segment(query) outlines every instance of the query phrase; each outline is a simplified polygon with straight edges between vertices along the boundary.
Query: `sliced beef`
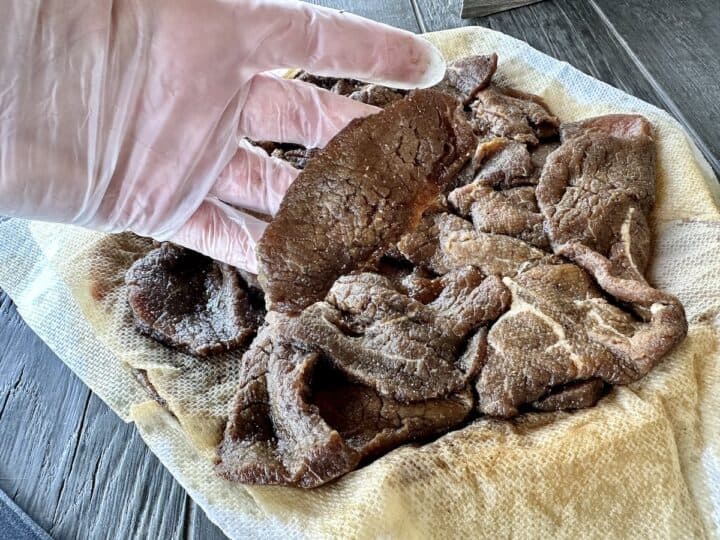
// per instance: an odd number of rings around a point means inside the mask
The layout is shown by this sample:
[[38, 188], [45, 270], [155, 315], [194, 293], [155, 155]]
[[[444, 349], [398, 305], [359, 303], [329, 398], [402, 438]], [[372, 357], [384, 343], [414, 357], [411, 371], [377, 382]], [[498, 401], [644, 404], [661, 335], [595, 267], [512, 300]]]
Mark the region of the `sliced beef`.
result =
[[537, 410], [544, 411], [567, 410], [587, 408], [595, 405], [602, 396], [605, 390], [606, 384], [600, 379], [590, 379], [590, 380], [573, 383], [560, 388], [552, 393], [532, 403], [532, 407]]
[[548, 234], [555, 251], [567, 254], [572, 250], [583, 246], [609, 259], [615, 275], [642, 280], [650, 253], [650, 234], [647, 217], [654, 203], [655, 189], [655, 148], [651, 126], [643, 117], [635, 115], [609, 115], [562, 126], [562, 145], [548, 157], [537, 191], [538, 204], [546, 220]]
[[435, 91], [418, 91], [406, 99], [394, 103], [378, 114], [353, 121], [319, 152], [288, 190], [276, 217], [266, 230], [257, 248], [260, 271], [259, 275], [270, 309], [286, 312], [296, 312], [323, 297], [337, 277], [352, 271], [373, 255], [398, 240], [403, 233], [417, 225], [423, 213], [469, 158], [473, 137], [461, 111], [453, 98]]
[[301, 146], [291, 145], [284, 145], [273, 150], [272, 156], [286, 161], [296, 168], [301, 170], [305, 168], [309, 160], [319, 152], [319, 149], [315, 148], [305, 148]]
[[497, 277], [484, 278], [475, 268], [464, 268], [442, 277], [443, 291], [426, 305], [402, 293], [388, 278], [372, 273], [344, 276], [335, 283], [325, 302], [316, 302], [294, 318], [270, 312], [267, 321], [276, 333], [291, 341], [298, 347], [321, 352], [333, 362], [336, 368], [351, 378], [375, 389], [382, 395], [403, 401], [414, 401], [442, 397], [463, 388], [482, 362], [484, 354], [484, 339], [468, 340], [470, 334], [499, 316], [507, 308], [508, 292]]
[[346, 444], [340, 435], [322, 419], [316, 406], [310, 402], [310, 381], [320, 355], [296, 350], [292, 347], [275, 341], [267, 332], [262, 332], [243, 357], [240, 384], [222, 442], [218, 446], [216, 472], [227, 479], [249, 484], [276, 484], [314, 487], [356, 468], [361, 456]]
[[477, 183], [473, 183], [455, 190], [449, 196], [450, 201], [460, 215], [472, 217], [473, 225], [477, 231], [512, 236], [520, 239], [535, 247], [545, 250], [549, 250], [549, 243], [543, 228], [544, 219], [538, 208], [535, 196], [535, 190], [533, 186], [525, 186], [499, 191]]
[[536, 169], [526, 145], [503, 137], [496, 137], [479, 142], [473, 160], [476, 172], [475, 182], [485, 186], [489, 186], [500, 189], [537, 183]]
[[439, 435], [463, 422], [473, 409], [474, 402], [471, 389], [468, 387], [444, 398], [405, 403], [386, 397], [369, 387], [352, 381], [326, 363], [316, 374], [312, 391], [312, 400], [316, 405], [322, 418], [343, 437], [347, 445], [360, 454], [362, 461], [375, 457], [408, 441], [422, 440]]
[[477, 94], [477, 100], [473, 103], [474, 115], [473, 122], [475, 130], [481, 138], [488, 138], [492, 136], [503, 137], [522, 143], [536, 145], [541, 141], [556, 136], [559, 124], [558, 118], [552, 115], [539, 97], [492, 85]]
[[[573, 403], [572, 395], [559, 396], [544, 402], [546, 396], [568, 392], [568, 385], [597, 378], [611, 384], [627, 384], [644, 376], [684, 336], [685, 328], [677, 326], [677, 315], [683, 308], [668, 295], [657, 293], [652, 320], [646, 323], [608, 302], [588, 274], [574, 264], [539, 265], [513, 278], [507, 277], [503, 280], [512, 292], [512, 303], [509, 311], [500, 317], [488, 332], [487, 358], [477, 383], [480, 411], [489, 415], [507, 417], [516, 415], [520, 406], [537, 402], [541, 409]], [[591, 403], [592, 397], [601, 395], [586, 388], [574, 393], [578, 403]]]
[[243, 358], [241, 382], [223, 439], [218, 448], [216, 470], [222, 477], [243, 483], [292, 485], [309, 488], [318, 486], [352, 470], [362, 461], [374, 457], [408, 441], [420, 440], [437, 435], [461, 423], [473, 408], [473, 396], [468, 387], [446, 397], [414, 403], [402, 403], [381, 395], [371, 388], [352, 381], [329, 365], [318, 353], [302, 351], [263, 331]]
[[350, 99], [378, 107], [383, 108], [396, 101], [403, 99], [408, 94], [404, 91], [398, 90], [380, 85], [369, 84], [360, 87], [349, 95]]
[[445, 212], [424, 217], [419, 227], [403, 236], [398, 245], [398, 249], [406, 259], [414, 264], [429, 269], [438, 274], [445, 274], [451, 270], [468, 266], [478, 268], [484, 275], [514, 276], [519, 272], [543, 262], [553, 262], [552, 256], [522, 240], [505, 235], [477, 231], [471, 222], [459, 217]]
[[253, 302], [252, 296], [248, 294], [248, 288], [235, 269], [188, 250], [169, 244], [164, 244], [134, 263], [126, 274], [129, 303], [135, 317], [136, 325], [140, 331], [161, 342], [198, 356], [235, 349], [245, 344], [255, 333], [264, 316], [263, 306]]
[[434, 88], [455, 96], [465, 104], [469, 103], [477, 93], [488, 85], [497, 68], [497, 55], [493, 53], [489, 55], [480, 55], [465, 57], [452, 62], [447, 67], [445, 78]]

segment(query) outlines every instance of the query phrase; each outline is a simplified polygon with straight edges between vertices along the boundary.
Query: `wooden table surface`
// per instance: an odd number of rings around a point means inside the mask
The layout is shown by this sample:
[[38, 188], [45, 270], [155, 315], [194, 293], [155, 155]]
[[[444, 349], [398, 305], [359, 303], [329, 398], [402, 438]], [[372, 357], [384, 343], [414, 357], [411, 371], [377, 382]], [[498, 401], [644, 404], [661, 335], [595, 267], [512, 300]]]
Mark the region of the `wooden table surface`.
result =
[[[225, 538], [143, 444], [135, 428], [120, 421], [48, 348], [22, 321], [10, 299], [0, 290], [0, 487], [54, 538], [178, 538], [205, 539]], [[318, 0], [313, 3], [346, 10], [414, 32], [424, 32], [477, 24], [507, 33], [558, 59], [564, 60], [591, 75], [670, 112], [683, 124], [716, 172], [720, 173], [720, 0], [550, 0], [487, 17], [465, 21], [459, 18], [461, 0]]]

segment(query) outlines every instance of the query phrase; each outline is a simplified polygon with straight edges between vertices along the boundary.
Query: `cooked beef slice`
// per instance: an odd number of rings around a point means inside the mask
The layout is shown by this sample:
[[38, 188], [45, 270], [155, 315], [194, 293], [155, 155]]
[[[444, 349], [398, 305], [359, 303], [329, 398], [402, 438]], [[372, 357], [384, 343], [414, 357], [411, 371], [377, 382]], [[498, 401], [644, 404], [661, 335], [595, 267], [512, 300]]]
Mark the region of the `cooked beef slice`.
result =
[[296, 312], [324, 296], [336, 278], [355, 269], [374, 254], [398, 240], [403, 233], [414, 228], [427, 208], [468, 159], [474, 140], [469, 127], [456, 101], [448, 95], [428, 90], [415, 92], [405, 99], [393, 103], [380, 113], [352, 121], [320, 151], [290, 187], [273, 222], [267, 228], [257, 247], [260, 272], [259, 279], [265, 293], [269, 309], [285, 312]]
[[564, 387], [532, 403], [532, 407], [537, 410], [544, 411], [566, 410], [586, 408], [595, 405], [602, 396], [606, 385], [601, 379], [590, 379], [590, 380], [573, 383]]
[[406, 96], [406, 92], [379, 85], [369, 84], [360, 87], [349, 95], [349, 98], [364, 103], [378, 107], [383, 108], [394, 102], [404, 98]]
[[531, 161], [535, 169], [534, 175], [535, 179], [531, 184], [537, 184], [547, 159], [550, 154], [560, 146], [560, 141], [552, 141], [544, 142], [530, 149]]
[[654, 203], [655, 189], [655, 148], [651, 126], [647, 120], [638, 115], [609, 115], [562, 126], [562, 145], [548, 157], [537, 191], [538, 203], [545, 218], [547, 231], [553, 248], [558, 252], [577, 244], [586, 247], [610, 260], [615, 274], [626, 278], [642, 279], [650, 253], [650, 233], [646, 218]]
[[476, 170], [475, 182], [483, 185], [501, 189], [517, 186], [533, 184], [537, 183], [537, 177], [530, 153], [526, 145], [503, 137], [494, 137], [478, 143], [473, 159]]
[[545, 105], [539, 97], [492, 85], [476, 94], [477, 99], [472, 105], [474, 112], [473, 123], [476, 133], [483, 138], [488, 138], [492, 136], [503, 137], [522, 143], [537, 145], [540, 141], [556, 136], [559, 123], [558, 119], [550, 113]]
[[460, 390], [467, 384], [484, 359], [484, 329], [476, 340], [468, 339], [477, 329], [495, 319], [506, 309], [509, 296], [508, 292], [497, 277], [484, 278], [475, 268], [463, 268], [443, 277], [443, 290], [435, 299], [425, 305], [400, 292], [387, 277], [371, 273], [344, 276], [337, 280], [324, 302], [316, 302], [294, 318], [270, 312], [267, 319], [271, 328], [298, 347], [323, 353], [335, 367], [353, 380], [371, 387], [382, 395], [402, 401], [413, 401], [438, 398]]
[[363, 461], [377, 456], [408, 441], [421, 440], [439, 435], [463, 422], [473, 409], [474, 403], [472, 392], [469, 387], [444, 398], [405, 403], [383, 396], [369, 387], [352, 381], [326, 364], [318, 368], [313, 381], [312, 402], [318, 407], [320, 415], [332, 428], [338, 431], [348, 445], [360, 454]]
[[373, 389], [349, 380], [344, 375], [333, 369], [317, 353], [301, 351], [284, 342], [278, 336], [272, 337], [266, 328], [258, 337], [243, 358], [241, 382], [223, 439], [218, 448], [216, 470], [222, 477], [243, 483], [293, 485], [306, 488], [316, 487], [352, 470], [362, 461], [387, 451], [405, 442], [435, 436], [462, 422], [473, 408], [473, 397], [469, 387], [443, 398], [412, 403], [402, 403], [380, 395]]
[[472, 217], [473, 225], [477, 231], [512, 236], [523, 240], [531, 245], [544, 250], [549, 250], [549, 243], [543, 229], [544, 218], [539, 211], [535, 197], [535, 190], [533, 186], [525, 186], [499, 191], [477, 183], [473, 183], [457, 189], [450, 193], [448, 199], [460, 215]]
[[[563, 393], [571, 384], [592, 379], [600, 379], [611, 384], [627, 384], [644, 376], [685, 334], [684, 318], [677, 316], [683, 308], [668, 295], [655, 291], [651, 321], [643, 322], [607, 301], [588, 273], [573, 264], [539, 265], [513, 278], [507, 277], [502, 280], [512, 292], [511, 308], [495, 322], [488, 334], [487, 357], [476, 386], [480, 411], [493, 416], [508, 417], [516, 415], [522, 405], [537, 402], [543, 407], [543, 398], [558, 392]], [[573, 401], [561, 396], [547, 402], [544, 408]], [[587, 388], [580, 391], [588, 402], [594, 394]]]
[[297, 146], [293, 147], [289, 145], [285, 145], [287, 148], [279, 147], [272, 151], [272, 156], [286, 161], [294, 167], [302, 170], [306, 167], [308, 160], [315, 156], [320, 151], [316, 148], [312, 148], [308, 149], [301, 146]]
[[553, 262], [552, 256], [520, 239], [501, 234], [476, 231], [472, 223], [460, 217], [445, 212], [425, 217], [419, 226], [413, 231], [404, 235], [398, 243], [398, 249], [407, 260], [414, 264], [428, 269], [437, 274], [445, 274], [451, 270], [472, 265], [486, 275], [512, 276], [542, 262]]
[[333, 85], [330, 89], [331, 92], [342, 95], [349, 96], [360, 88], [365, 85], [359, 81], [351, 79], [338, 79]]
[[137, 328], [142, 332], [161, 342], [198, 356], [235, 349], [245, 344], [255, 333], [264, 316], [264, 310], [261, 305], [253, 305], [245, 284], [235, 269], [227, 265], [216, 262], [202, 255], [171, 244], [164, 244], [134, 263], [126, 273], [129, 304], [134, 314]]
[[318, 354], [299, 351], [288, 345], [274, 342], [267, 331], [262, 331], [243, 357], [240, 384], [222, 442], [218, 447], [216, 472], [227, 479], [249, 484], [276, 484], [315, 487], [355, 468], [362, 457], [347, 445], [337, 431], [329, 427], [319, 414], [318, 408], [309, 401], [311, 391], [309, 385], [314, 368], [320, 358]]
[[455, 96], [465, 104], [469, 103], [477, 93], [488, 85], [497, 68], [497, 55], [493, 53], [489, 55], [468, 56], [452, 62], [448, 65], [444, 79], [433, 88]]

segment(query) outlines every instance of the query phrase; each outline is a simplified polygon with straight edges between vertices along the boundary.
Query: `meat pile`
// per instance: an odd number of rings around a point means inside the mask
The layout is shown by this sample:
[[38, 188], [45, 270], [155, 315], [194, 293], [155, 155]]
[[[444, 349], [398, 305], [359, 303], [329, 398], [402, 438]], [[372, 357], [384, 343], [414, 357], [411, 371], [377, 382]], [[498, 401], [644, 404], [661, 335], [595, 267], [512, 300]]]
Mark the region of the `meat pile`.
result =
[[433, 89], [409, 93], [351, 80], [301, 75], [298, 79], [385, 109], [378, 114], [351, 122], [322, 150], [261, 142], [255, 144], [302, 169], [257, 248], [261, 274], [256, 278], [174, 246], [163, 245], [140, 260], [126, 273], [130, 302], [140, 331], [197, 356], [244, 346], [241, 380], [215, 467], [221, 476], [244, 483], [317, 487], [404, 443], [431, 439], [480, 415], [509, 418], [527, 411], [567, 410], [593, 406], [613, 384], [627, 384], [643, 377], [687, 334], [684, 309], [676, 298], [654, 288], [643, 278], [650, 255], [649, 217], [655, 194], [655, 147], [651, 124], [638, 115], [610, 115], [562, 125], [539, 98], [491, 83], [498, 59], [495, 55], [468, 57], [451, 64], [444, 80]]

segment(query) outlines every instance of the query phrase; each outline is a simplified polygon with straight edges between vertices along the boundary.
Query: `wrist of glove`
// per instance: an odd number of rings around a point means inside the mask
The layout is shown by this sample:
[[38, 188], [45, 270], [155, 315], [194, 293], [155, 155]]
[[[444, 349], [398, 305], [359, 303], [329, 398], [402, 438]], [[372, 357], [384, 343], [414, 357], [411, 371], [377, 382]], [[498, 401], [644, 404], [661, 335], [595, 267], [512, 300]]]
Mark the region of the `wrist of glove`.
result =
[[402, 88], [430, 86], [443, 77], [444, 63], [436, 48], [412, 34], [351, 15], [292, 1], [97, 0], [68, 3], [61, 0], [14, 0], [5, 18], [13, 31], [0, 35], [0, 118], [0, 214], [77, 224], [111, 232], [127, 230], [162, 240], [169, 240], [255, 273], [254, 246], [264, 231], [264, 223], [233, 207], [245, 208], [273, 215], [298, 171], [242, 142], [243, 137], [321, 147], [353, 118], [373, 114], [377, 109], [298, 81], [281, 79], [267, 72], [278, 68], [302, 68], [319, 75], [355, 78]]

